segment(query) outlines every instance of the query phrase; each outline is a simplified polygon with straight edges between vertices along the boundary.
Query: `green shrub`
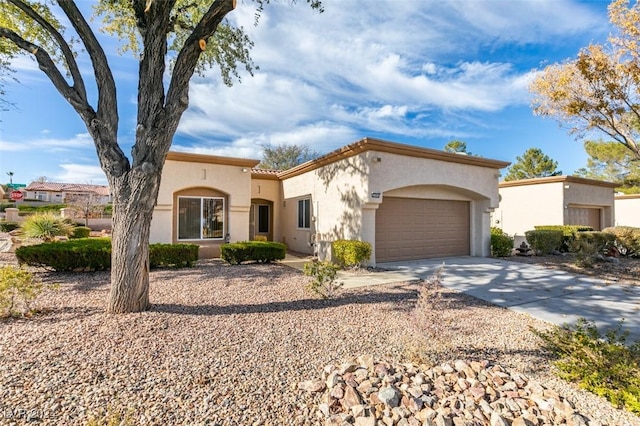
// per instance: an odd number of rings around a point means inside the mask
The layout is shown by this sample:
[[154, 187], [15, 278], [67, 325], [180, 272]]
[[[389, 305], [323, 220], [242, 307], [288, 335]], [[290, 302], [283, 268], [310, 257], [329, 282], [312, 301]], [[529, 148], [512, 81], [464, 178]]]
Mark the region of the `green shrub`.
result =
[[537, 255], [542, 255], [549, 254], [556, 250], [560, 249], [563, 243], [563, 233], [559, 230], [531, 230], [525, 232], [526, 240]]
[[[50, 268], [56, 271], [85, 271], [108, 270], [111, 265], [111, 240], [107, 238], [83, 238], [66, 241], [41, 243], [37, 245], [19, 247], [16, 251], [16, 256], [20, 264]], [[150, 268], [162, 266], [178, 267], [193, 266], [197, 260], [199, 246], [192, 244], [151, 244], [149, 248]]]
[[370, 243], [356, 240], [338, 240], [333, 242], [332, 243], [332, 249], [334, 258], [341, 267], [353, 268], [354, 267], [360, 267], [362, 264], [370, 259], [372, 249]]
[[616, 238], [615, 245], [622, 256], [640, 257], [640, 228], [624, 226], [617, 226], [617, 227], [604, 228], [603, 232], [613, 234]]
[[556, 327], [549, 331], [542, 332], [533, 330], [544, 341], [546, 348], [559, 358], [554, 364], [558, 368], [560, 377], [566, 380], [577, 383], [581, 387], [607, 399], [614, 405], [640, 415], [640, 341], [627, 346], [626, 338], [629, 332], [621, 332], [620, 327], [610, 331], [603, 337], [592, 322], [580, 319], [574, 327]]
[[25, 204], [19, 204], [17, 207], [20, 212], [43, 213], [59, 213], [62, 208], [66, 208], [68, 206], [64, 204], [58, 204], [36, 205], [36, 206]]
[[150, 267], [153, 268], [164, 266], [165, 267], [173, 267], [177, 268], [184, 267], [191, 267], [197, 262], [198, 258], [199, 246], [195, 244], [150, 244], [149, 249]]
[[81, 226], [77, 226], [75, 227], [74, 227], [71, 233], [70, 238], [78, 239], [79, 238], [88, 238], [90, 235], [91, 230], [89, 227]]
[[284, 243], [259, 241], [247, 241], [225, 244], [221, 245], [221, 258], [230, 264], [240, 264], [245, 261], [255, 261], [259, 263], [268, 263], [275, 260], [280, 260], [285, 258], [287, 246]]
[[336, 282], [336, 277], [339, 266], [330, 262], [325, 261], [323, 262], [308, 262], [303, 265], [303, 272], [306, 276], [310, 276], [314, 279], [306, 286], [308, 290], [318, 295], [324, 299], [332, 298], [343, 284], [339, 282]]
[[22, 233], [26, 238], [40, 238], [46, 241], [52, 241], [57, 236], [68, 236], [72, 231], [72, 226], [62, 218], [49, 213], [28, 216], [21, 225]]
[[512, 255], [514, 239], [507, 234], [503, 232], [501, 228], [492, 227], [490, 239], [491, 239], [491, 255], [494, 257], [507, 257]]
[[13, 222], [0, 221], [0, 232], [10, 232], [16, 229], [20, 228], [20, 224]]
[[562, 231], [563, 237], [562, 245], [559, 250], [564, 251], [571, 251], [571, 247], [575, 238], [578, 233], [583, 232], [593, 231], [593, 227], [589, 226], [581, 225], [541, 225], [537, 226], [533, 226], [535, 230], [557, 230]]
[[614, 234], [597, 231], [578, 232], [574, 238], [571, 249], [572, 252], [579, 253], [585, 250], [585, 246], [591, 245], [596, 254], [605, 254], [610, 247], [614, 245], [616, 238]]
[[105, 270], [110, 268], [111, 260], [111, 240], [107, 238], [90, 238], [56, 242], [48, 242], [36, 245], [18, 247], [15, 252], [17, 258], [20, 264], [25, 264], [31, 266], [46, 267], [58, 271], [91, 270]]
[[36, 281], [31, 273], [20, 268], [12, 266], [0, 267], [0, 316], [4, 317], [18, 315], [23, 316], [32, 312], [30, 304], [40, 293], [42, 289], [42, 284]]
[[5, 212], [7, 208], [14, 208], [15, 206], [15, 204], [11, 203], [0, 203], [0, 212]]

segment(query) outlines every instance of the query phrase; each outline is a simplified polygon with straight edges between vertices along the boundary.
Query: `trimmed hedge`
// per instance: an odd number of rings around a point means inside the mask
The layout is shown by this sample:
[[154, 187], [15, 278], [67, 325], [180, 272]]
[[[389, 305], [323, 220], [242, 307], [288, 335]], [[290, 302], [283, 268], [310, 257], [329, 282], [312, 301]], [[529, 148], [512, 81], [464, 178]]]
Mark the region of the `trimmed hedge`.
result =
[[149, 245], [150, 268], [163, 267], [172, 267], [177, 268], [194, 266], [198, 259], [199, 246], [195, 244], [163, 244], [158, 243]]
[[[111, 267], [111, 240], [107, 238], [82, 238], [65, 241], [44, 243], [36, 245], [19, 247], [15, 252], [20, 264], [50, 268], [56, 271], [89, 271], [106, 270]], [[149, 249], [150, 267], [154, 268], [162, 266], [180, 267], [193, 266], [197, 260], [199, 246], [192, 244], [150, 244]]]
[[10, 232], [20, 227], [20, 223], [12, 222], [0, 221], [0, 232]]
[[36, 245], [18, 247], [15, 252], [17, 258], [20, 264], [25, 264], [31, 266], [46, 267], [58, 271], [92, 270], [93, 271], [109, 269], [111, 264], [111, 241], [107, 238], [90, 238], [86, 239], [79, 239], [57, 242], [48, 242]]
[[610, 246], [611, 247], [615, 242], [616, 238], [614, 234], [597, 231], [588, 231], [584, 232], [580, 232], [575, 235], [572, 249], [577, 253], [593, 250], [597, 254], [604, 254]]
[[581, 232], [593, 231], [593, 227], [584, 225], [541, 225], [537, 226], [533, 226], [535, 230], [557, 230], [562, 231], [563, 237], [562, 245], [559, 250], [564, 251], [571, 251], [571, 248], [576, 235]]
[[268, 263], [275, 260], [280, 260], [285, 258], [287, 246], [283, 243], [258, 241], [247, 241], [225, 244], [221, 245], [221, 253], [220, 257], [229, 264], [236, 265], [246, 261], [255, 261], [259, 263]]
[[338, 240], [333, 242], [332, 243], [332, 248], [334, 259], [340, 266], [344, 268], [358, 267], [370, 259], [372, 248], [370, 243], [356, 240]]
[[640, 257], [640, 228], [625, 226], [619, 226], [613, 227], [606, 228], [601, 232], [613, 234], [616, 238], [615, 245], [621, 255], [632, 257]]
[[491, 255], [494, 257], [507, 257], [512, 255], [513, 248], [514, 242], [514, 238], [503, 232], [501, 228], [491, 227]]
[[78, 226], [74, 228], [73, 229], [70, 235], [70, 238], [75, 239], [84, 238], [88, 238], [90, 235], [91, 229], [88, 227], [82, 226]]
[[537, 255], [542, 255], [549, 254], [560, 249], [563, 244], [563, 232], [560, 230], [531, 230], [525, 232], [526, 240]]

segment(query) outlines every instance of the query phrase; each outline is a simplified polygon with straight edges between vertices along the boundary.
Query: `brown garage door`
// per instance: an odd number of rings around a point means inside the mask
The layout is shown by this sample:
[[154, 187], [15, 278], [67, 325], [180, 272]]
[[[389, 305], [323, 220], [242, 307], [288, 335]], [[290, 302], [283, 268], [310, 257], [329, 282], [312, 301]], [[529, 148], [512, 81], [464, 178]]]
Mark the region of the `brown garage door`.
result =
[[470, 251], [469, 202], [463, 201], [420, 199], [385, 197], [382, 203], [376, 212], [376, 248], [375, 253], [377, 262], [418, 259], [438, 257], [469, 255]]
[[601, 230], [601, 225], [600, 208], [587, 208], [569, 207], [568, 212], [568, 225], [582, 225], [591, 226], [593, 230], [597, 231]]

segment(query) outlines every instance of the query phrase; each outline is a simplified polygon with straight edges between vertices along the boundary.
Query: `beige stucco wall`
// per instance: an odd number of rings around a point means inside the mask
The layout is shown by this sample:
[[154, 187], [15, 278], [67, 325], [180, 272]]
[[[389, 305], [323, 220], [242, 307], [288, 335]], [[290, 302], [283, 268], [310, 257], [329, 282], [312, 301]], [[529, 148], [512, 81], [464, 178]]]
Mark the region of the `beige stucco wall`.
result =
[[615, 196], [615, 226], [625, 226], [640, 227], [640, 194], [636, 195]]
[[[283, 192], [282, 225], [284, 240], [291, 250], [303, 253], [313, 253], [315, 248], [313, 244], [316, 238], [319, 242], [341, 239], [362, 239], [362, 207], [367, 195], [369, 166], [361, 154], [351, 157], [345, 158], [315, 170], [286, 179], [282, 183]], [[309, 230], [297, 229], [297, 200], [310, 197], [311, 201], [312, 224]]]
[[[335, 239], [358, 239], [372, 243], [372, 263], [375, 263], [375, 212], [386, 196], [394, 196], [431, 199], [449, 199], [470, 201], [471, 211], [471, 242], [470, 253], [474, 256], [489, 256], [489, 225], [491, 208], [498, 206], [498, 169], [424, 158], [417, 158], [386, 152], [366, 151], [312, 171], [286, 179], [283, 183], [283, 197], [287, 205], [283, 209], [283, 231], [285, 240], [291, 250], [312, 254], [315, 247], [311, 245], [315, 236], [319, 242], [317, 248], [321, 257], [329, 256], [328, 244]], [[312, 201], [312, 230], [297, 230], [297, 200], [310, 196]]]
[[567, 223], [569, 218], [568, 212], [570, 207], [582, 207], [599, 208], [601, 212], [601, 227], [612, 226], [614, 210], [613, 203], [613, 187], [580, 182], [569, 177], [556, 177], [531, 180], [531, 184], [521, 180], [516, 186], [501, 186], [499, 190], [501, 199], [499, 207], [495, 210], [492, 216], [492, 226], [500, 227], [507, 234], [516, 236], [517, 244], [526, 231], [531, 230], [537, 225], [563, 225]]
[[[225, 234], [229, 233], [230, 241], [240, 241], [247, 240], [249, 235], [249, 213], [251, 202], [251, 174], [248, 168], [234, 164], [230, 165], [192, 161], [176, 161], [167, 159], [165, 163], [156, 207], [154, 211], [151, 225], [150, 242], [170, 243], [176, 241], [174, 237], [176, 225], [174, 217], [174, 193], [192, 188], [200, 188], [204, 191], [210, 189], [226, 195], [225, 208]], [[208, 247], [201, 250], [201, 256], [210, 257], [219, 255], [219, 245], [223, 242], [218, 240], [191, 241]]]
[[560, 225], [564, 223], [564, 212], [563, 203], [564, 198], [562, 181], [532, 185], [526, 185], [500, 188], [499, 191], [501, 200], [499, 206], [492, 215], [492, 225], [502, 228], [507, 234], [518, 237], [523, 237], [525, 232], [533, 229], [537, 225]]

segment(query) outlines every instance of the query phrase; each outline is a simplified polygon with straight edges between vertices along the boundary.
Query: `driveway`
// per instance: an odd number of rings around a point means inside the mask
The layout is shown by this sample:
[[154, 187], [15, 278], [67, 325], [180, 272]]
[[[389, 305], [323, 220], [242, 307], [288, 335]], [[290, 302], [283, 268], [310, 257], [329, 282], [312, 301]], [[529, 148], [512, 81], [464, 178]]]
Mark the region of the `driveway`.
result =
[[[468, 257], [384, 263], [377, 265], [390, 271], [385, 273], [391, 278], [410, 280], [429, 278], [440, 265], [444, 265], [443, 286], [459, 291], [503, 307], [509, 308], [558, 325], [573, 324], [581, 317], [595, 322], [601, 332], [616, 327], [623, 318], [622, 328], [630, 332], [628, 342], [640, 341], [640, 287], [613, 284], [601, 279], [583, 276], [533, 265], [488, 258]], [[369, 285], [373, 284], [369, 278]]]

